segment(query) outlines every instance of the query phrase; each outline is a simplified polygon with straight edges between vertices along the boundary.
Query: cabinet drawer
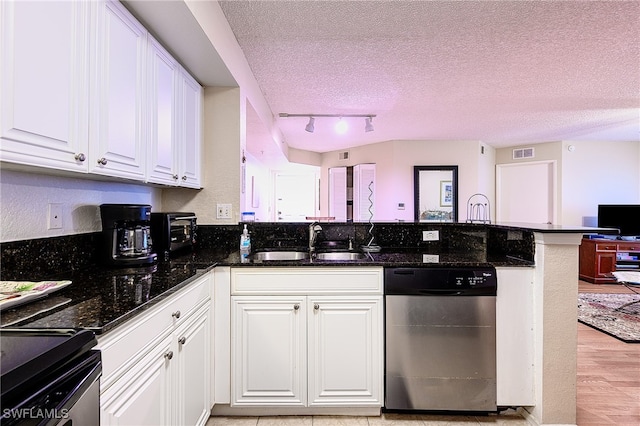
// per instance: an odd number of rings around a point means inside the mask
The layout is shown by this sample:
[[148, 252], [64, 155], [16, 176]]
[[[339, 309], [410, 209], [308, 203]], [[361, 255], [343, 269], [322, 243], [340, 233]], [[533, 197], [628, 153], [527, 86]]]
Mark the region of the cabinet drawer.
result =
[[98, 347], [102, 352], [103, 372], [101, 389], [106, 389], [120, 376], [126, 372], [137, 360], [141, 358], [152, 349], [173, 330], [173, 327], [180, 324], [200, 306], [209, 299], [210, 283], [209, 275], [207, 274], [147, 312], [134, 317], [114, 330], [98, 338]]
[[616, 251], [618, 246], [614, 243], [598, 243], [600, 244], [596, 244], [596, 251]]
[[617, 250], [620, 251], [640, 251], [640, 243], [619, 243], [618, 246]]
[[292, 295], [313, 294], [321, 294], [326, 295], [351, 293], [364, 294], [382, 294], [383, 287], [382, 283], [383, 277], [382, 268], [374, 267], [354, 268], [344, 267], [332, 267], [262, 268], [241, 267], [231, 269], [231, 294], [236, 295], [271, 295], [288, 294]]

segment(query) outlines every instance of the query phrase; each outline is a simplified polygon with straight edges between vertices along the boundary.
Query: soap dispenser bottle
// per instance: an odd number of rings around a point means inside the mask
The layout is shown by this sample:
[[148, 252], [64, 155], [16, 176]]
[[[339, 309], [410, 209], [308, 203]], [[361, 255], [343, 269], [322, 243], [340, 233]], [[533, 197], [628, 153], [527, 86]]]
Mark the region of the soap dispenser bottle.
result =
[[247, 263], [251, 260], [249, 258], [251, 247], [250, 236], [246, 224], [244, 224], [244, 228], [240, 237], [240, 253], [241, 263]]

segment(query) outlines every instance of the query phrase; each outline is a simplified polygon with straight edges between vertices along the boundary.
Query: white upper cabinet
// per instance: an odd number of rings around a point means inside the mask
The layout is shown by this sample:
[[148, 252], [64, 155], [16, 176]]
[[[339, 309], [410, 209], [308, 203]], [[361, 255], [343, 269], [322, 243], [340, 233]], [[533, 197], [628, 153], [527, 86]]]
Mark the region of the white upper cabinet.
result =
[[8, 163], [172, 185], [201, 188], [200, 167], [202, 103], [202, 88], [119, 2], [112, 0], [94, 1], [0, 1], [1, 42], [0, 47], [1, 112], [0, 117], [0, 160]]
[[39, 2], [25, 1], [17, 2], [1, 1], [0, 5], [1, 41], [0, 46], [1, 114], [1, 130], [0, 159], [12, 163], [81, 172], [87, 172], [88, 122], [85, 115], [88, 110], [89, 20], [89, 2]]
[[182, 67], [179, 74], [180, 96], [180, 101], [178, 110], [179, 116], [179, 152], [178, 152], [180, 185], [192, 188], [201, 188], [201, 157], [202, 135], [203, 109], [202, 105], [203, 99], [203, 90], [199, 83], [188, 74]]
[[149, 55], [148, 106], [150, 126], [148, 149], [149, 168], [148, 177], [149, 182], [173, 185], [177, 182], [178, 178], [175, 161], [177, 150], [176, 141], [177, 133], [176, 129], [177, 101], [177, 76], [178, 64], [155, 39], [149, 36]]
[[328, 205], [329, 209], [329, 216], [334, 217], [337, 222], [346, 222], [348, 218], [347, 209], [348, 200], [347, 173], [347, 167], [334, 167], [328, 169], [329, 179], [329, 201]]
[[145, 161], [145, 127], [143, 123], [144, 88], [147, 39], [147, 32], [120, 3], [108, 1], [97, 3], [95, 27], [96, 33], [96, 54], [92, 62], [91, 77], [90, 152], [90, 172], [94, 173], [138, 180], [144, 180], [146, 176]]
[[156, 40], [149, 36], [149, 93], [150, 139], [148, 145], [148, 182], [177, 186], [200, 188], [200, 162], [202, 98], [202, 88], [170, 55]]

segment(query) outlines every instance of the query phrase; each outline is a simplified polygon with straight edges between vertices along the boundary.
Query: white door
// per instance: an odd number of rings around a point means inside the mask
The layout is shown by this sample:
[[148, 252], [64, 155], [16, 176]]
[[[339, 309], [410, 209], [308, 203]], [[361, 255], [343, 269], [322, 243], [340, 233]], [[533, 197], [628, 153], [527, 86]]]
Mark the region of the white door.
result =
[[335, 167], [333, 168], [329, 168], [328, 173], [329, 182], [328, 207], [329, 217], [335, 217], [336, 222], [347, 222], [347, 167]]
[[309, 331], [309, 406], [344, 405], [381, 405], [382, 373], [383, 369], [381, 332], [382, 322], [382, 296], [368, 300], [343, 298], [310, 298], [308, 303]]
[[353, 222], [366, 222], [375, 218], [375, 178], [376, 164], [360, 164], [353, 167]]
[[303, 174], [297, 174], [277, 173], [275, 176], [276, 214], [275, 221], [280, 222], [296, 222], [305, 221], [307, 217], [318, 216], [317, 206], [318, 192], [317, 176], [313, 173]]
[[501, 164], [496, 166], [496, 219], [497, 223], [520, 222], [543, 224], [557, 224], [557, 215], [556, 210], [557, 202], [556, 161], [541, 161], [512, 164]]
[[253, 298], [249, 297], [232, 297], [232, 350], [231, 357], [232, 367], [231, 406], [272, 405], [306, 406], [306, 310], [304, 297]]

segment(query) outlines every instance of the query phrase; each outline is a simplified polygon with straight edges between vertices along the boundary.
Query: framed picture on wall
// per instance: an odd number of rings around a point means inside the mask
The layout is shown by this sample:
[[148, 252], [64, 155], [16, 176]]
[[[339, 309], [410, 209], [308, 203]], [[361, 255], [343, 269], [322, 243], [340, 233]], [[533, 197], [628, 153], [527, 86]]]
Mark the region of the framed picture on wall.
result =
[[452, 206], [453, 196], [453, 190], [452, 181], [440, 181], [440, 206], [446, 207], [447, 206]]

